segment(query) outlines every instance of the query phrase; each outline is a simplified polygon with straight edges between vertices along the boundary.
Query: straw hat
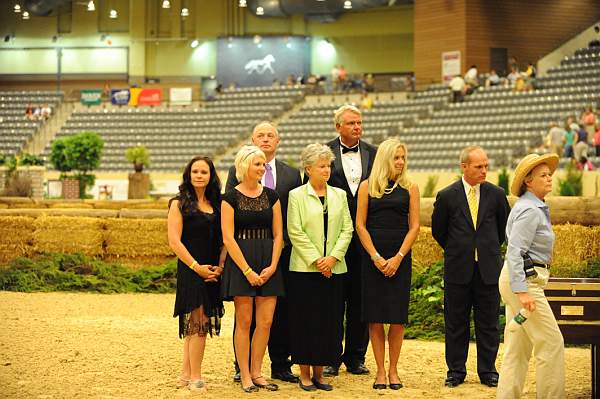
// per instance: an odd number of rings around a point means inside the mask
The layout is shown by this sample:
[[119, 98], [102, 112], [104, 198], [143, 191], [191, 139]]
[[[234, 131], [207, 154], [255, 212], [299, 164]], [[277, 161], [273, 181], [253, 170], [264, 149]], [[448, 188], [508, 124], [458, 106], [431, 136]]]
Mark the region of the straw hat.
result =
[[549, 167], [551, 174], [555, 171], [558, 165], [559, 159], [558, 155], [554, 153], [541, 155], [535, 154], [529, 154], [522, 159], [517, 166], [514, 173], [515, 176], [511, 185], [511, 193], [516, 196], [519, 196], [519, 191], [526, 176], [536, 167], [541, 164], [545, 164]]

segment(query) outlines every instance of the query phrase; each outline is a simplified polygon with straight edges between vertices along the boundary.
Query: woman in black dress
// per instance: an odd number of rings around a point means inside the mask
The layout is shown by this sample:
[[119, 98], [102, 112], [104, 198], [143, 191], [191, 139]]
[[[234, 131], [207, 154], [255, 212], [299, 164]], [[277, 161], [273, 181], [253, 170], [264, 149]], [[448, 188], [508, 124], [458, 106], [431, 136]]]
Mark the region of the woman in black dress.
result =
[[390, 324], [388, 335], [390, 367], [387, 376], [389, 380], [389, 388], [398, 390], [402, 387], [397, 370], [397, 365], [404, 334], [404, 326], [408, 320], [408, 310], [410, 298], [411, 266], [412, 262], [410, 250], [419, 233], [419, 193], [418, 186], [409, 182], [407, 176], [406, 147], [397, 139], [393, 138], [382, 142], [377, 151], [370, 177], [359, 186], [356, 222], [356, 230], [364, 249], [362, 265], [363, 280], [362, 289], [362, 320], [369, 324], [369, 334], [377, 367], [376, 378], [373, 389], [386, 389], [385, 352], [385, 335], [383, 324]]
[[[274, 391], [278, 389], [277, 385], [268, 382], [261, 374], [262, 362], [269, 338], [271, 324], [278, 296], [284, 296], [283, 278], [281, 272], [277, 267], [283, 244], [283, 232], [281, 206], [277, 193], [272, 189], [262, 186], [260, 182], [265, 170], [266, 156], [257, 146], [243, 146], [235, 158], [236, 177], [241, 183], [223, 195], [222, 210], [222, 224], [223, 238], [228, 254], [225, 264], [222, 285], [223, 297], [227, 300], [234, 300], [236, 326], [234, 336], [235, 351], [240, 370], [242, 389], [247, 392], [254, 392], [261, 388]], [[253, 316], [253, 302], [255, 308], [256, 326], [252, 339], [250, 335], [250, 327]], [[250, 341], [252, 345], [250, 354]]]
[[204, 353], [206, 334], [220, 334], [220, 319], [225, 311], [220, 296], [219, 280], [223, 269], [225, 253], [221, 238], [220, 223], [220, 183], [212, 161], [206, 157], [195, 157], [187, 165], [184, 170], [182, 183], [179, 187], [179, 195], [169, 202], [168, 225], [168, 238], [170, 246], [178, 257], [177, 286], [174, 315], [179, 317], [179, 336], [184, 339], [184, 348], [182, 374], [179, 380], [179, 386], [187, 386], [193, 390], [206, 390], [205, 385], [201, 378], [201, 367]]

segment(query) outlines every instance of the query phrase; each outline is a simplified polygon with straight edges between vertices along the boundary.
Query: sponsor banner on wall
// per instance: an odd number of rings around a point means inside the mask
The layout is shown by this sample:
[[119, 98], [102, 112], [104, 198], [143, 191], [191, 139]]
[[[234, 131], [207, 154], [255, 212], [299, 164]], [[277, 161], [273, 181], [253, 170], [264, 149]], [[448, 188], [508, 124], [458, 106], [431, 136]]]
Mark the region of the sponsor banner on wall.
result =
[[442, 52], [442, 83], [448, 84], [453, 77], [457, 75], [461, 75], [461, 51], [451, 51], [447, 52]]
[[102, 89], [80, 89], [81, 98], [80, 100], [82, 105], [100, 105], [102, 101]]
[[271, 85], [275, 79], [284, 84], [289, 75], [302, 76], [310, 73], [310, 40], [303, 37], [295, 37], [282, 36], [274, 37], [253, 38], [249, 37], [231, 38], [219, 38], [217, 42], [217, 79], [225, 88], [232, 84], [239, 86], [260, 86]]
[[112, 104], [119, 105], [126, 105], [129, 103], [130, 97], [130, 93], [129, 89], [115, 89], [111, 90], [111, 100]]
[[142, 89], [138, 96], [137, 101], [137, 105], [160, 105], [162, 98], [162, 89]]
[[130, 93], [129, 105], [138, 105], [138, 98], [142, 90], [141, 88], [131, 88], [129, 89]]
[[169, 94], [170, 103], [176, 105], [190, 105], [192, 102], [192, 88], [171, 88]]

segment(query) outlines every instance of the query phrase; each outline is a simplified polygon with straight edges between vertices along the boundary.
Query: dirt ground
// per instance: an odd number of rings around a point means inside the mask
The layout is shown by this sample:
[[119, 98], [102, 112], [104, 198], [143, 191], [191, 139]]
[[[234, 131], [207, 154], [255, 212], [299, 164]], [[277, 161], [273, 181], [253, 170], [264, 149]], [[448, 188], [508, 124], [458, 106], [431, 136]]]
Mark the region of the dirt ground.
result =
[[[249, 397], [232, 380], [232, 345], [231, 332], [233, 308], [228, 304], [220, 338], [208, 338], [203, 375], [208, 384], [208, 393], [197, 393], [175, 388], [175, 379], [179, 375], [182, 345], [177, 336], [177, 320], [171, 317], [174, 295], [135, 294], [105, 295], [78, 293], [40, 293], [28, 294], [0, 291], [0, 398], [177, 398], [198, 397], [221, 398]], [[494, 398], [496, 390], [479, 384], [475, 370], [475, 346], [471, 346], [466, 383], [454, 389], [444, 388], [445, 368], [443, 343], [407, 340], [402, 350], [400, 372], [405, 387], [399, 391], [384, 390], [376, 393], [371, 387], [373, 376], [354, 376], [343, 371], [333, 380], [334, 392], [305, 393], [294, 384], [281, 383], [279, 392], [261, 392], [249, 396], [257, 398], [364, 398], [387, 397], [410, 398]], [[591, 369], [589, 349], [567, 348], [566, 353], [567, 398], [587, 398], [591, 397], [590, 378]], [[532, 362], [527, 382], [527, 398], [535, 398], [535, 381]], [[370, 350], [367, 355], [367, 366], [374, 372], [373, 358]], [[264, 370], [265, 375], [270, 375], [267, 355]]]

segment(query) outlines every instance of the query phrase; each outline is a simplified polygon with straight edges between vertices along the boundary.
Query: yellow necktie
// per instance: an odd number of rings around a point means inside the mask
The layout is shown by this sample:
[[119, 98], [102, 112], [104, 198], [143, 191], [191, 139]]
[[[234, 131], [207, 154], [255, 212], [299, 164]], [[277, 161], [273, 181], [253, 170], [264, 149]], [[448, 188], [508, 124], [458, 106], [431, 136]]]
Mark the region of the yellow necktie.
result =
[[[471, 187], [469, 193], [468, 198], [468, 202], [473, 224], [476, 231], [477, 220], [478, 208], [478, 204], [476, 196], [476, 192], [474, 187]], [[475, 261], [478, 261], [478, 258], [477, 249], [475, 249]]]

